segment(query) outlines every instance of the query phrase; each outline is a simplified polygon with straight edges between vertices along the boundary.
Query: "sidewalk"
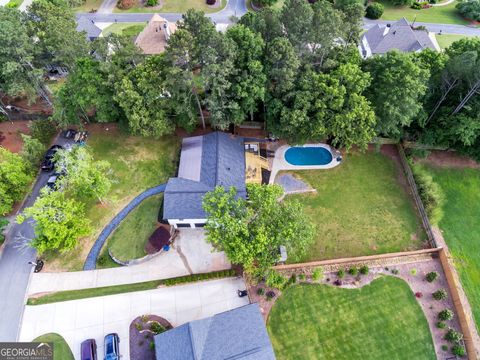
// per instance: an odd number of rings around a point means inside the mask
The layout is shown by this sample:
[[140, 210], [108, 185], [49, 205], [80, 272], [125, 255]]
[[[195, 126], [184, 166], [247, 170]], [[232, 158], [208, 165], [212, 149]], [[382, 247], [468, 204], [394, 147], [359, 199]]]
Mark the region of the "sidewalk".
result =
[[230, 269], [231, 265], [223, 252], [213, 252], [213, 248], [205, 240], [205, 232], [200, 229], [182, 229], [170, 250], [162, 253], [150, 260], [141, 264], [116, 268], [60, 273], [36, 273], [32, 275], [32, 279], [28, 291], [28, 295], [39, 293], [101, 287], [149, 281], [183, 276], [192, 273], [203, 273]]

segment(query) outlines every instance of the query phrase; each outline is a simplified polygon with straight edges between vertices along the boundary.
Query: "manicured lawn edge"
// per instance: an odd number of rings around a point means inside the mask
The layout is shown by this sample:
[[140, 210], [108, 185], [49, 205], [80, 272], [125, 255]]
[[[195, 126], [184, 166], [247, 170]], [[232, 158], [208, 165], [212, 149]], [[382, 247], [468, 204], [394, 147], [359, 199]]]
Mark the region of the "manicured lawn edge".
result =
[[31, 297], [27, 300], [27, 305], [39, 305], [65, 301], [118, 294], [125, 293], [148, 290], [154, 289], [162, 285], [169, 286], [207, 280], [217, 279], [235, 276], [235, 271], [232, 269], [213, 272], [196, 274], [161, 280], [156, 280], [145, 282], [104, 287], [75, 290], [55, 292], [37, 298]]
[[36, 342], [45, 343], [52, 342], [54, 351], [53, 356], [53, 360], [74, 360], [74, 357], [72, 351], [64, 338], [60, 335], [56, 333], [48, 333], [39, 336], [31, 341]]

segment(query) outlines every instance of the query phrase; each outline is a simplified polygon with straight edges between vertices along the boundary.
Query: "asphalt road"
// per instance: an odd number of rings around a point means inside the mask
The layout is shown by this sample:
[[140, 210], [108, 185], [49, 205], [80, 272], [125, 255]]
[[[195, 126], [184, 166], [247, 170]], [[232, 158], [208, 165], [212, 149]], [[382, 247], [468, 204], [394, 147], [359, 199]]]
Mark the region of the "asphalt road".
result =
[[[34, 267], [27, 263], [36, 259], [36, 251], [27, 245], [34, 236], [34, 232], [31, 219], [30, 219], [21, 224], [16, 224], [10, 228], [7, 234], [4, 248], [0, 258], [0, 342], [17, 341], [26, 298], [26, 290]], [[31, 206], [39, 194], [40, 190], [46, 183], [51, 173], [42, 172], [38, 177], [33, 189], [24, 204], [23, 208]], [[58, 139], [56, 143], [63, 145], [66, 139]]]

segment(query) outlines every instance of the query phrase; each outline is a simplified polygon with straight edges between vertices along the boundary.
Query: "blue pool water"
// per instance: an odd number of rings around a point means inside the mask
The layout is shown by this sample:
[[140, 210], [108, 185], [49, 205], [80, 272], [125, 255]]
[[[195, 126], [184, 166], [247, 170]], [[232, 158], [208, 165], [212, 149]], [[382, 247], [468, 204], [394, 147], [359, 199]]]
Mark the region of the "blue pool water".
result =
[[328, 149], [321, 147], [290, 147], [285, 153], [285, 160], [292, 165], [305, 166], [325, 165], [330, 163], [332, 161], [333, 157], [331, 153]]

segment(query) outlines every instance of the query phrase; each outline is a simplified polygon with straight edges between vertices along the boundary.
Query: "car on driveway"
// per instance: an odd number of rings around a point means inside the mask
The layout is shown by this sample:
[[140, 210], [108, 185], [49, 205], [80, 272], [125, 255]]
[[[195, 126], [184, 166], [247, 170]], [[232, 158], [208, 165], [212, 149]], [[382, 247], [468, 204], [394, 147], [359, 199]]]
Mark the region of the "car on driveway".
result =
[[53, 146], [49, 148], [45, 155], [43, 162], [42, 160], [41, 169], [44, 171], [52, 171], [54, 168], [54, 157], [58, 150], [63, 149], [65, 149], [60, 145], [53, 145]]
[[94, 339], [87, 339], [81, 343], [81, 360], [97, 360], [97, 347], [96, 343]]
[[58, 178], [56, 175], [51, 175], [47, 181], [47, 187], [51, 190], [56, 190], [55, 187], [56, 182]]
[[120, 358], [119, 347], [119, 338], [118, 334], [114, 333], [110, 333], [112, 334], [107, 334], [104, 339], [104, 347], [105, 355], [104, 359], [107, 360], [119, 360]]

